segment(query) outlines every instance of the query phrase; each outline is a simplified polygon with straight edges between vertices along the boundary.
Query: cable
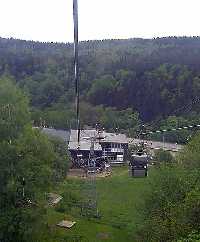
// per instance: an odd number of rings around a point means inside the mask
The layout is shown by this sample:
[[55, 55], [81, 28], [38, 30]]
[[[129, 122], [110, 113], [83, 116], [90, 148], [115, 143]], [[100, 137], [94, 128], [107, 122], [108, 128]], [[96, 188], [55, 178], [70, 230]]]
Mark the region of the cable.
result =
[[[200, 98], [198, 97], [194, 97], [196, 98], [193, 98], [189, 104], [184, 105], [184, 106], [177, 109], [176, 109], [167, 115], [169, 116], [177, 114], [181, 111], [186, 110], [184, 111], [188, 111], [191, 110], [192, 106], [200, 102]], [[163, 118], [160, 118], [144, 126], [146, 127], [146, 128], [150, 126], [154, 125], [160, 122]]]
[[173, 131], [177, 131], [189, 129], [196, 128], [200, 128], [200, 124], [192, 124], [194, 125], [190, 125], [181, 127], [168, 129], [159, 130], [151, 131], [143, 132], [140, 134], [145, 135], [159, 133], [164, 133]]
[[139, 138], [139, 140], [142, 135], [143, 137], [148, 135], [155, 134], [167, 133], [168, 132], [179, 131], [184, 130], [191, 129], [195, 128], [200, 129], [200, 124], [189, 124], [188, 126], [184, 126], [176, 128], [165, 129], [161, 130], [156, 130], [150, 131], [150, 130], [143, 132], [145, 131], [141, 130], [140, 131], [136, 137], [136, 138], [131, 139], [130, 143], [134, 141], [134, 140], [138, 138]]
[[[156, 133], [161, 133], [164, 131], [160, 130], [150, 131], [150, 130], [147, 132], [143, 132], [144, 127], [146, 130], [147, 128], [152, 126], [158, 123], [163, 119], [161, 118], [158, 119], [148, 124], [144, 125], [142, 125], [143, 128], [139, 130], [138, 135], [137, 133], [136, 138], [138, 138], [142, 135], [144, 135]], [[167, 115], [171, 116], [169, 115], [174, 115], [178, 113], [183, 110], [188, 111], [192, 108], [192, 106], [200, 102], [200, 98], [198, 97], [194, 97], [196, 98], [192, 99], [190, 103], [185, 105], [185, 106], [182, 107], [174, 110], [174, 111]], [[168, 130], [164, 132], [175, 131], [176, 129], [171, 128], [173, 129], [169, 130]], [[178, 129], [176, 130], [181, 130], [181, 127], [180, 128], [176, 128]], [[192, 126], [195, 126], [194, 123]], [[196, 126], [199, 127], [198, 124]], [[192, 125], [187, 126], [189, 127]]]

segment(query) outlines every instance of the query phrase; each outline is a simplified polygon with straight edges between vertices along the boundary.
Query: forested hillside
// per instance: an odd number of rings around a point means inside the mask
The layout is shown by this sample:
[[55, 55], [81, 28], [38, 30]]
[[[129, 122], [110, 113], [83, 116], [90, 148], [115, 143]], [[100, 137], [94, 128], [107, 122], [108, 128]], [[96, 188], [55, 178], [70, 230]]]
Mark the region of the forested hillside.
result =
[[[93, 125], [98, 122], [108, 129], [118, 127], [121, 129], [130, 129], [138, 124], [139, 119], [146, 123], [158, 119], [166, 119], [169, 115], [184, 116], [185, 110], [180, 108], [199, 98], [200, 90], [200, 37], [195, 37], [191, 38], [185, 37], [168, 37], [149, 40], [141, 39], [117, 40], [89, 41], [80, 43], [80, 74], [82, 123], [89, 125]], [[47, 125], [59, 128], [68, 128], [73, 127], [75, 118], [74, 109], [73, 50], [73, 44], [45, 43], [0, 38], [0, 75], [12, 75], [16, 80], [19, 86], [27, 92], [31, 101], [32, 109], [32, 118], [37, 125], [45, 120]], [[198, 119], [199, 110], [197, 104], [189, 110], [191, 120]]]

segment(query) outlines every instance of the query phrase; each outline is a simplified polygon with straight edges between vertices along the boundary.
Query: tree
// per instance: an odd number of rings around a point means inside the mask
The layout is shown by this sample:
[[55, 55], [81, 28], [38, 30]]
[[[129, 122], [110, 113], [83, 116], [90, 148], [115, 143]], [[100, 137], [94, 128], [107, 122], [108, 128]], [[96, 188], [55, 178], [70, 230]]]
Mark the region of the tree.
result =
[[154, 158], [157, 164], [158, 162], [159, 166], [161, 164], [167, 163], [168, 164], [172, 164], [173, 160], [174, 160], [172, 154], [168, 151], [166, 151], [161, 149], [157, 151], [156, 150]]
[[107, 106], [112, 106], [113, 104], [113, 96], [111, 99], [111, 95], [114, 94], [115, 89], [117, 86], [117, 81], [110, 75], [107, 75], [103, 76], [99, 79], [94, 80], [92, 85], [88, 93], [89, 100], [94, 104], [96, 105], [101, 104], [103, 104]]
[[13, 85], [14, 80], [8, 77], [5, 76], [0, 79], [0, 135], [0, 139], [9, 141], [17, 137], [23, 130], [27, 123], [30, 122], [30, 113], [28, 107], [28, 100], [25, 96], [21, 91], [20, 89]]
[[184, 179], [184, 175], [179, 168], [175, 167], [169, 167], [165, 165], [161, 165], [159, 169], [153, 176], [151, 179], [150, 188], [146, 194], [145, 201], [145, 207], [140, 211], [143, 211], [143, 218], [142, 223], [136, 235], [136, 241], [150, 241], [154, 242], [165, 241], [173, 241], [179, 238], [179, 237], [187, 234], [187, 225], [181, 220], [183, 208], [182, 205], [183, 202], [188, 189], [187, 180], [188, 179]]
[[199, 132], [188, 144], [181, 154], [180, 153], [179, 162], [183, 164], [183, 166], [189, 169], [200, 169], [200, 154], [199, 150], [200, 146], [200, 137]]
[[[7, 113], [10, 115], [4, 115], [0, 117], [1, 124], [0, 129], [1, 138], [0, 143], [0, 240], [6, 242], [14, 242], [37, 241], [40, 234], [37, 230], [42, 224], [42, 218], [45, 213], [44, 204], [44, 193], [48, 191], [53, 184], [55, 174], [59, 174], [59, 180], [63, 179], [64, 167], [63, 163], [64, 153], [62, 146], [57, 142], [51, 143], [45, 135], [41, 134], [39, 130], [31, 128], [30, 116], [27, 98], [23, 94], [20, 89], [16, 87], [12, 81], [5, 77], [0, 80], [0, 93], [2, 94], [0, 98], [0, 105], [11, 105], [12, 109]], [[4, 127], [6, 123], [8, 126]]]
[[[180, 154], [175, 162], [169, 166], [167, 163], [161, 165], [156, 171], [151, 179], [150, 191], [146, 194], [143, 218], [142, 223], [139, 228], [136, 239], [138, 241], [176, 241], [180, 239], [180, 241], [198, 241], [199, 230], [200, 226], [200, 211], [199, 206], [200, 190], [199, 188], [200, 184], [199, 173], [200, 175], [199, 159], [200, 135], [197, 135], [186, 147]], [[193, 232], [197, 231], [197, 233]], [[188, 239], [181, 239], [186, 238]]]
[[53, 145], [54, 152], [55, 156], [54, 161], [52, 165], [53, 173], [53, 182], [54, 180], [57, 184], [58, 183], [64, 180], [66, 177], [69, 166], [70, 155], [68, 151], [66, 146], [66, 142], [65, 142], [58, 138], [51, 136], [53, 137], [49, 137], [50, 140]]

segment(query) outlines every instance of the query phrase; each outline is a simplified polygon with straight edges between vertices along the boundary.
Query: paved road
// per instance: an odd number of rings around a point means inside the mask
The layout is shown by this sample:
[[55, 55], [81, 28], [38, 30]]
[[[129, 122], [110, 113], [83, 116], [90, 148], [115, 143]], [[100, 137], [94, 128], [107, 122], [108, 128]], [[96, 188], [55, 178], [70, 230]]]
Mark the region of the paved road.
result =
[[[183, 149], [184, 146], [183, 145], [179, 145], [175, 143], [166, 143], [155, 141], [144, 140], [145, 144], [146, 142], [148, 146], [152, 149], [162, 149], [170, 151], [177, 152], [182, 149]], [[129, 139], [129, 144], [136, 144], [141, 142], [141, 140], [137, 139]]]

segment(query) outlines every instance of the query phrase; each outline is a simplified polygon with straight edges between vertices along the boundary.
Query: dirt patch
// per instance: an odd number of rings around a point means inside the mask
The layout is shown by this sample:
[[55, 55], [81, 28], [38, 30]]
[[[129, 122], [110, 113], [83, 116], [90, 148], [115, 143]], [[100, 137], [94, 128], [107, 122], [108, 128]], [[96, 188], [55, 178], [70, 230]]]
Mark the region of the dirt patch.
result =
[[104, 232], [101, 232], [97, 234], [97, 238], [101, 240], [108, 240], [110, 236], [109, 234]]
[[101, 173], [97, 173], [96, 176], [98, 178], [103, 178], [111, 176], [112, 173], [110, 172], [103, 172]]
[[67, 177], [78, 178], [82, 178], [86, 177], [86, 173], [85, 173], [84, 169], [70, 169], [67, 174]]
[[[84, 169], [70, 169], [68, 172], [67, 177], [72, 178], [87, 178], [87, 175]], [[107, 171], [103, 171], [105, 172], [97, 173], [96, 174], [96, 178], [103, 178], [111, 176], [112, 173], [109, 170], [109, 172]]]

